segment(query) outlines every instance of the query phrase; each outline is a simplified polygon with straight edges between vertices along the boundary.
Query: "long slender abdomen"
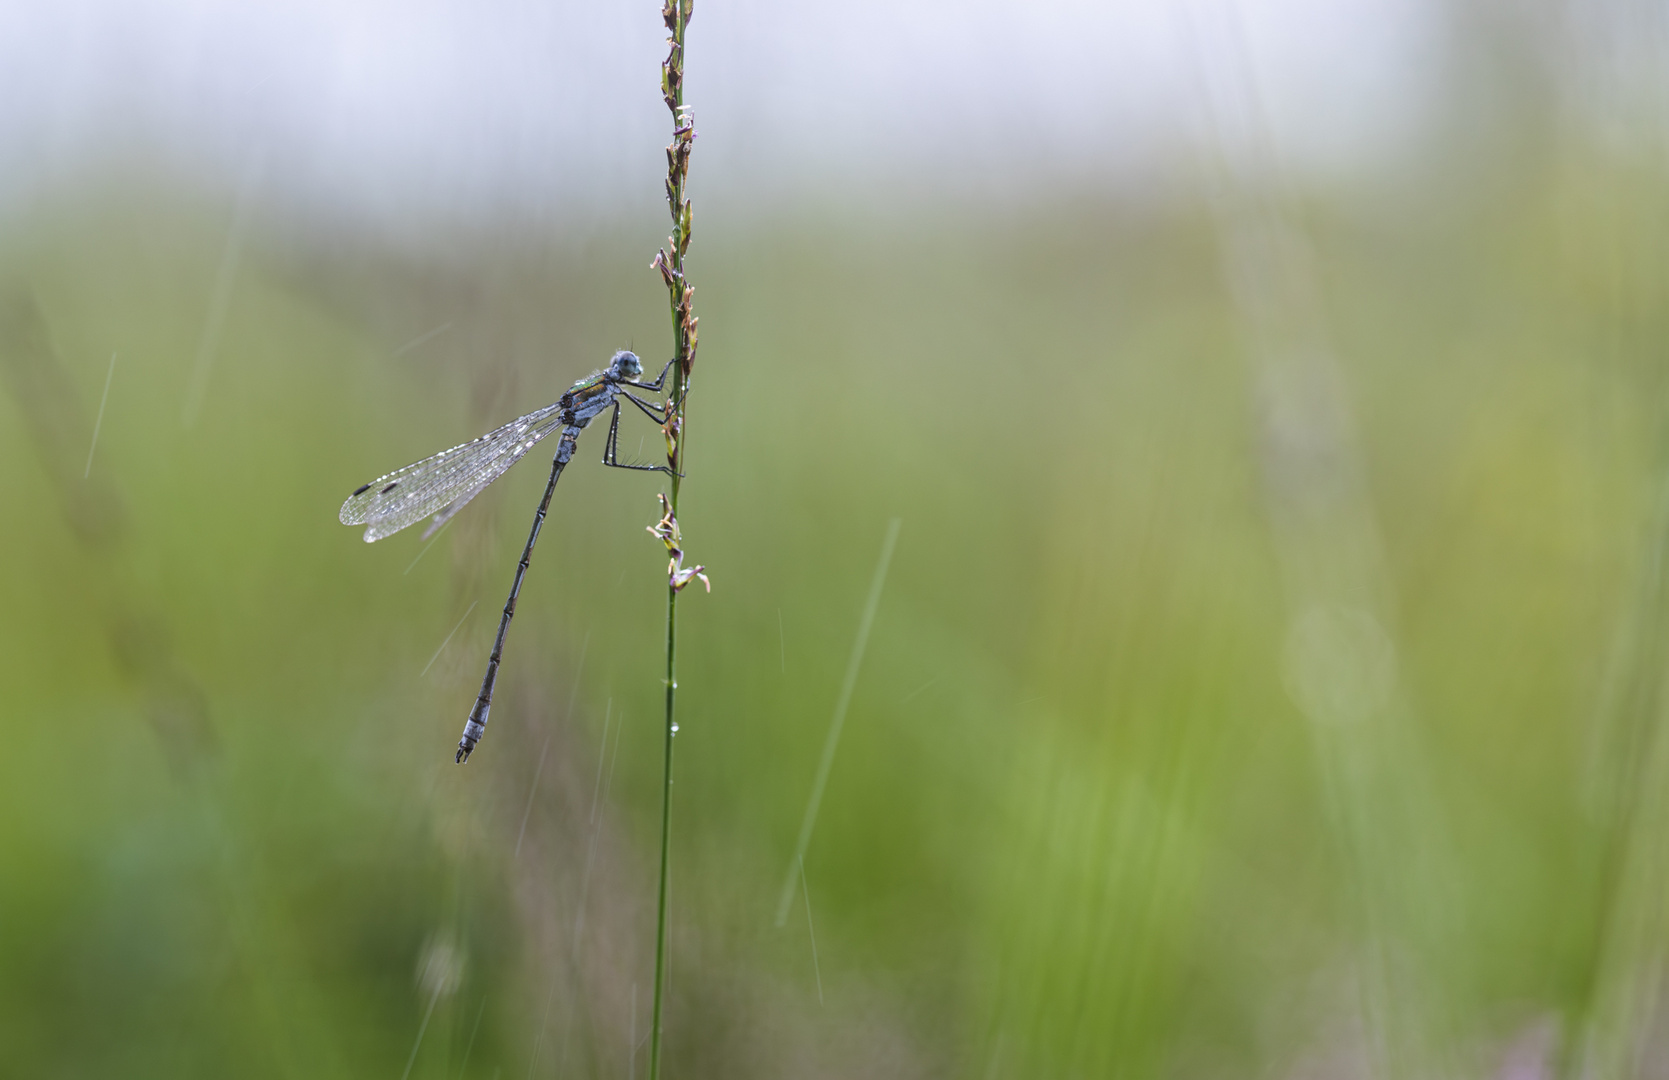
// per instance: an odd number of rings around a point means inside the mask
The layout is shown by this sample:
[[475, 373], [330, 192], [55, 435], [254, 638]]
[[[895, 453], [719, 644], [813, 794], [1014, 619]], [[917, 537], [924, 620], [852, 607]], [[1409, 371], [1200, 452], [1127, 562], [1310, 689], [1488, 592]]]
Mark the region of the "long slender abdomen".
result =
[[505, 605], [502, 612], [500, 624], [478, 697], [469, 715], [455, 754], [455, 761], [460, 764], [466, 762], [475, 747], [484, 735], [505, 641], [520, 591], [556, 485], [563, 470], [572, 457], [582, 424], [565, 425], [560, 437], [546, 489], [537, 511]]

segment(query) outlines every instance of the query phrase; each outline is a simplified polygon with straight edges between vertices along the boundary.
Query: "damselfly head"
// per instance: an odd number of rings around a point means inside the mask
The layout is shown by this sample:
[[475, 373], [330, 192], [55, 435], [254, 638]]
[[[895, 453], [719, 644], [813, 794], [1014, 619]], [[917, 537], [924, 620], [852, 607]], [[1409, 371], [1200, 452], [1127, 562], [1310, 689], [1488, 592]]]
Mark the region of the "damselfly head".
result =
[[616, 353], [611, 361], [609, 370], [611, 375], [617, 378], [630, 379], [638, 379], [642, 374], [642, 366], [638, 357], [630, 351], [623, 350]]

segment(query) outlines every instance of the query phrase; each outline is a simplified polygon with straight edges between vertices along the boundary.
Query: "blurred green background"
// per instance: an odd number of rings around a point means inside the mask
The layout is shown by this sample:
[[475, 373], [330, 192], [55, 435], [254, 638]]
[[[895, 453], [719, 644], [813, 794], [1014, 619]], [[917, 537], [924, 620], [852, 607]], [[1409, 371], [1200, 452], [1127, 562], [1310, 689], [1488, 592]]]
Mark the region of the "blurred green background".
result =
[[[714, 590], [681, 599], [666, 1077], [1053, 1077], [1658, 1076], [1669, 1064], [1660, 1003], [1669, 877], [1663, 682], [1669, 495], [1664, 418], [1669, 222], [1660, 112], [1609, 127], [1564, 105], [1559, 70], [1488, 19], [1455, 24], [1470, 70], [1421, 160], [1393, 175], [1329, 184], [1280, 168], [1205, 25], [1205, 150], [1155, 188], [1065, 177], [1035, 191], [878, 204], [817, 187], [761, 205], [704, 188], [697, 144], [691, 272], [701, 324], [681, 520], [689, 558], [708, 567]], [[487, 737], [466, 768], [450, 761], [546, 469], [526, 463], [480, 497], [429, 547], [412, 531], [368, 547], [334, 515], [359, 483], [544, 404], [628, 344], [656, 371], [669, 340], [664, 293], [648, 263], [664, 227], [651, 202], [566, 230], [479, 219], [391, 234], [340, 227], [291, 202], [139, 153], [47, 187], [7, 217], [0, 266], [0, 727], [0, 1072], [21, 1077], [646, 1076], [659, 802], [664, 549], [651, 537], [657, 478], [601, 469], [595, 430], [560, 485], [518, 609]], [[788, 922], [773, 918], [885, 534], [902, 526]], [[650, 459], [657, 433], [628, 414], [621, 451]]]

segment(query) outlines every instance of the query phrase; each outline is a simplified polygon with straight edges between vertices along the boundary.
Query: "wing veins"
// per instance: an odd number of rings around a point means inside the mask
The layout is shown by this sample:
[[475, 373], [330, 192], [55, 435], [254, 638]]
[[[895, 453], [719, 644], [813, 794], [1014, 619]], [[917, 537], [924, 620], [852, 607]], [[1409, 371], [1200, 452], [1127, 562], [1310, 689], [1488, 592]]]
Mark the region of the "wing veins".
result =
[[338, 515], [343, 524], [367, 526], [365, 538], [368, 543], [403, 529], [429, 515], [444, 512], [448, 518], [526, 454], [534, 445], [560, 428], [560, 404], [553, 404], [510, 422], [471, 441], [440, 452], [371, 481], [344, 502]]

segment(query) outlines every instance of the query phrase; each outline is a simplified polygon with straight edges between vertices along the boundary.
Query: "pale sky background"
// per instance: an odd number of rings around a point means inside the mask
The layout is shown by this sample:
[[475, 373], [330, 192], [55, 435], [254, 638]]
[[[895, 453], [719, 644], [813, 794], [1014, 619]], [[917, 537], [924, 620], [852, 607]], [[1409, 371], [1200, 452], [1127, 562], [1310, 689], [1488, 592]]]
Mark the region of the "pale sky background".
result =
[[[14, 200], [139, 150], [162, 154], [225, 184], [258, 155], [263, 183], [346, 213], [593, 206], [645, 185], [654, 201], [668, 123], [656, 89], [664, 35], [654, 2], [395, 0], [5, 0], [0, 5], [0, 200]], [[811, 186], [908, 199], [1153, 177], [1191, 151], [1199, 132], [1198, 58], [1189, 22], [1236, 12], [1266, 110], [1291, 168], [1320, 180], [1371, 173], [1405, 157], [1441, 98], [1450, 31], [1439, 0], [845, 0], [838, 3], [699, 0], [690, 32], [689, 99], [697, 109], [699, 190], [737, 200], [791, 201]]]

